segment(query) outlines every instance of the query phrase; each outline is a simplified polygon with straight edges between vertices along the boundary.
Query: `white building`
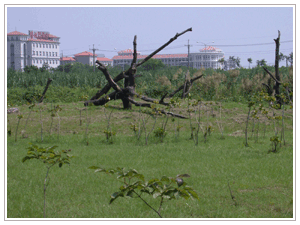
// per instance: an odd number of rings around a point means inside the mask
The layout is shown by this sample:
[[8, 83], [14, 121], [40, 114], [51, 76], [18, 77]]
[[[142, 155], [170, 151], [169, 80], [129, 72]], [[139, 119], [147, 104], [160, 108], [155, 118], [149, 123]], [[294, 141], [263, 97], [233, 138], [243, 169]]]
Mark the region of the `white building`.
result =
[[208, 68], [219, 69], [223, 69], [224, 67], [224, 65], [223, 64], [219, 62], [219, 60], [225, 57], [224, 52], [220, 49], [215, 47], [209, 46], [199, 50], [199, 52], [195, 53], [190, 53], [190, 65], [192, 65], [192, 67], [198, 69], [203, 68], [207, 69]]
[[94, 65], [94, 61], [98, 60], [99, 61], [106, 66], [112, 66], [112, 64], [113, 60], [111, 59], [106, 58], [102, 53], [101, 56], [102, 57], [97, 57], [97, 55], [96, 53], [93, 57], [93, 53], [86, 51], [79, 53], [74, 55], [74, 57], [62, 57], [60, 58], [61, 64], [65, 64], [69, 63], [74, 64], [72, 63], [78, 62], [92, 66]]
[[[158, 59], [162, 61], [165, 65], [174, 66], [182, 66], [182, 65], [186, 66], [187, 64], [187, 58], [188, 54], [158, 54], [151, 57], [154, 59]], [[112, 57], [113, 62], [113, 66], [120, 66], [125, 69], [125, 65], [131, 65], [131, 63], [133, 59], [133, 55], [134, 51], [131, 49], [125, 49], [127, 50], [119, 51], [117, 56]], [[137, 52], [137, 61], [141, 60], [147, 57], [149, 55], [141, 55], [140, 52]]]
[[59, 54], [59, 37], [53, 35], [48, 32], [38, 31], [29, 31], [28, 35], [17, 31], [14, 31], [7, 34], [7, 68], [11, 68], [23, 71], [25, 67], [33, 65], [39, 68], [47, 64], [49, 68], [55, 68], [60, 65]]

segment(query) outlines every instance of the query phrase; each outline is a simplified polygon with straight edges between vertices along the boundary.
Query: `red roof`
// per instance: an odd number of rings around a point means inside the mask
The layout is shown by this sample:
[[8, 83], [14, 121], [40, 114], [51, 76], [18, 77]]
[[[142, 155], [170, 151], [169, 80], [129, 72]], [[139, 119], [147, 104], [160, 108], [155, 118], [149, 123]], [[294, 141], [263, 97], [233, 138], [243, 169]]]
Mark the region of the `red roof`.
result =
[[9, 36], [18, 35], [27, 36], [27, 34], [16, 31], [14, 31], [7, 34]]
[[104, 61], [110, 61], [110, 62], [114, 60], [103, 57], [97, 57], [97, 60], [101, 61], [99, 62]]
[[47, 39], [28, 39], [28, 41], [41, 42], [56, 42], [58, 41], [54, 41], [49, 39], [45, 40]]
[[[159, 55], [155, 55], [151, 58], [157, 59], [168, 58], [187, 58], [188, 56], [188, 54], [157, 54]], [[111, 59], [132, 59], [133, 57], [133, 55], [124, 55], [126, 56], [120, 55], [116, 55], [118, 56], [115, 56]], [[147, 57], [149, 55], [138, 55], [137, 58], [139, 59], [143, 59]]]
[[74, 58], [70, 57], [64, 57], [60, 58], [60, 61], [76, 61]]
[[[75, 57], [80, 56], [93, 56], [93, 54], [91, 52], [85, 51], [74, 55]], [[97, 56], [97, 54], [94, 55]]]
[[57, 36], [50, 34], [49, 33], [49, 38], [59, 38]]
[[200, 49], [200, 51], [221, 51], [221, 49], [211, 46], [208, 46], [205, 48]]
[[135, 52], [131, 49], [125, 49], [127, 50], [122, 50], [117, 53], [131, 53]]

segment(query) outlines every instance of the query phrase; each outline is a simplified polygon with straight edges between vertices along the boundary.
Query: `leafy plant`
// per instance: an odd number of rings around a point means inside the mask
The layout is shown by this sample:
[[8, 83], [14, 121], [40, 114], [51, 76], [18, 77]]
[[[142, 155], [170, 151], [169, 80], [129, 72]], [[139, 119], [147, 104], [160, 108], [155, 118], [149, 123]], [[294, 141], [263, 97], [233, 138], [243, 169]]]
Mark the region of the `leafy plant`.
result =
[[[127, 197], [132, 198], [136, 197], [143, 201], [146, 205], [150, 208], [161, 218], [162, 218], [161, 212], [162, 206], [165, 201], [174, 199], [178, 199], [182, 197], [186, 199], [192, 198], [200, 200], [197, 194], [193, 188], [189, 187], [183, 179], [184, 178], [191, 177], [187, 174], [181, 174], [174, 177], [170, 177], [164, 176], [160, 179], [155, 178], [145, 181], [144, 175], [133, 169], [126, 171], [122, 168], [119, 167], [115, 169], [105, 169], [100, 167], [92, 166], [88, 169], [92, 169], [96, 172], [103, 172], [110, 175], [116, 175], [118, 180], [124, 184], [120, 186], [118, 191], [113, 193], [110, 197], [110, 204], [114, 202], [117, 198], [122, 197]], [[148, 203], [142, 195], [148, 195], [160, 200], [159, 208], [155, 209]]]
[[70, 164], [70, 159], [74, 157], [68, 154], [71, 150], [72, 149], [67, 150], [63, 150], [59, 152], [55, 152], [54, 149], [55, 149], [59, 146], [45, 147], [39, 147], [30, 143], [30, 146], [26, 149], [28, 149], [27, 154], [22, 160], [23, 164], [26, 160], [36, 159], [43, 162], [46, 166], [47, 170], [46, 171], [46, 175], [44, 181], [44, 217], [46, 217], [46, 190], [48, 185], [47, 180], [49, 172], [49, 171], [53, 166], [57, 164], [61, 167], [65, 164]]
[[163, 142], [163, 138], [165, 137], [167, 133], [165, 129], [163, 128], [165, 127], [159, 127], [154, 130], [155, 137], [158, 137], [159, 138], [161, 142]]
[[278, 136], [272, 136], [274, 137], [270, 137], [271, 144], [272, 148], [273, 149], [269, 150], [269, 152], [273, 152], [275, 153], [277, 152], [279, 143], [281, 143], [281, 141], [280, 141]]

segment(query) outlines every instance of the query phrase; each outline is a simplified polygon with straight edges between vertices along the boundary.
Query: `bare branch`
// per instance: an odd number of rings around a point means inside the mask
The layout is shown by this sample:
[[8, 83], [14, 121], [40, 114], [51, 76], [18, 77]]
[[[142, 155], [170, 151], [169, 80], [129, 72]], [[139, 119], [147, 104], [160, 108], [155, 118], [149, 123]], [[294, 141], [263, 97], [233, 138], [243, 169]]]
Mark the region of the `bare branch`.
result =
[[279, 84], [283, 84], [275, 78], [267, 68], [263, 67], [264, 70], [270, 75], [273, 80]]
[[[128, 100], [136, 106], [139, 106], [151, 108], [151, 104], [147, 103], [141, 103], [137, 102], [131, 98], [129, 96]], [[156, 111], [160, 111], [161, 113], [170, 115], [176, 117], [184, 119], [186, 119], [188, 118], [179, 114], [176, 114], [171, 112], [167, 112], [163, 110], [159, 110], [155, 109]]]
[[[184, 89], [184, 85], [185, 84], [181, 85], [178, 89], [171, 93], [168, 97], [171, 98], [172, 97], [181, 90]], [[194, 81], [195, 81], [201, 78], [203, 75], [199, 75], [201, 76], [198, 76], [190, 80], [191, 84], [192, 85]], [[186, 94], [188, 93], [187, 91]]]
[[107, 69], [101, 62], [97, 60], [96, 63], [99, 64], [98, 69], [102, 71], [111, 87], [113, 87], [113, 89], [117, 91], [122, 92], [121, 88], [117, 85], [111, 77], [107, 70]]
[[41, 103], [42, 102], [47, 91], [51, 82], [52, 82], [52, 79], [50, 78], [49, 77], [43, 93], [42, 94], [41, 99], [40, 97], [39, 103]]
[[189, 31], [192, 31], [192, 28], [190, 28], [186, 30], [178, 34], [178, 33], [166, 43], [159, 48], [149, 55], [143, 60], [141, 62], [137, 63], [136, 67], [138, 67], [149, 60], [151, 58], [156, 54], [162, 50], [163, 49], [170, 44], [180, 36]]

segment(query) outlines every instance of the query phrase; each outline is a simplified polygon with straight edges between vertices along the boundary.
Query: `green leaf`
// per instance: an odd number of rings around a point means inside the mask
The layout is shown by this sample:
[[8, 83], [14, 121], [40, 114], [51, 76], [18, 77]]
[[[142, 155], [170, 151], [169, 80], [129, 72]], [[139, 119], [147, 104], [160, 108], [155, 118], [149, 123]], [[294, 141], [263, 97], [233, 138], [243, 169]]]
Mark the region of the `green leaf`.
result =
[[170, 180], [167, 176], [163, 176], [161, 179], [161, 181], [171, 182], [170, 181]]
[[190, 195], [191, 196], [194, 198], [199, 200], [199, 198], [196, 192], [190, 187], [187, 186], [184, 188]]
[[135, 174], [133, 177], [137, 178], [143, 181], [144, 181], [144, 175], [142, 174]]
[[181, 175], [178, 175], [176, 176], [181, 178], [182, 177], [190, 177], [190, 175], [188, 174], [179, 174]]
[[131, 190], [127, 192], [126, 196], [130, 196], [129, 197], [133, 198], [133, 196], [134, 190]]
[[161, 196], [161, 193], [157, 192], [153, 194], [153, 196], [152, 194], [153, 198], [158, 198], [156, 197]]
[[184, 190], [180, 189], [176, 189], [179, 191], [180, 196], [186, 199], [188, 199], [190, 196], [188, 192]]
[[122, 192], [116, 192], [111, 195], [110, 203], [108, 204], [110, 204], [119, 197], [124, 197], [124, 193]]

